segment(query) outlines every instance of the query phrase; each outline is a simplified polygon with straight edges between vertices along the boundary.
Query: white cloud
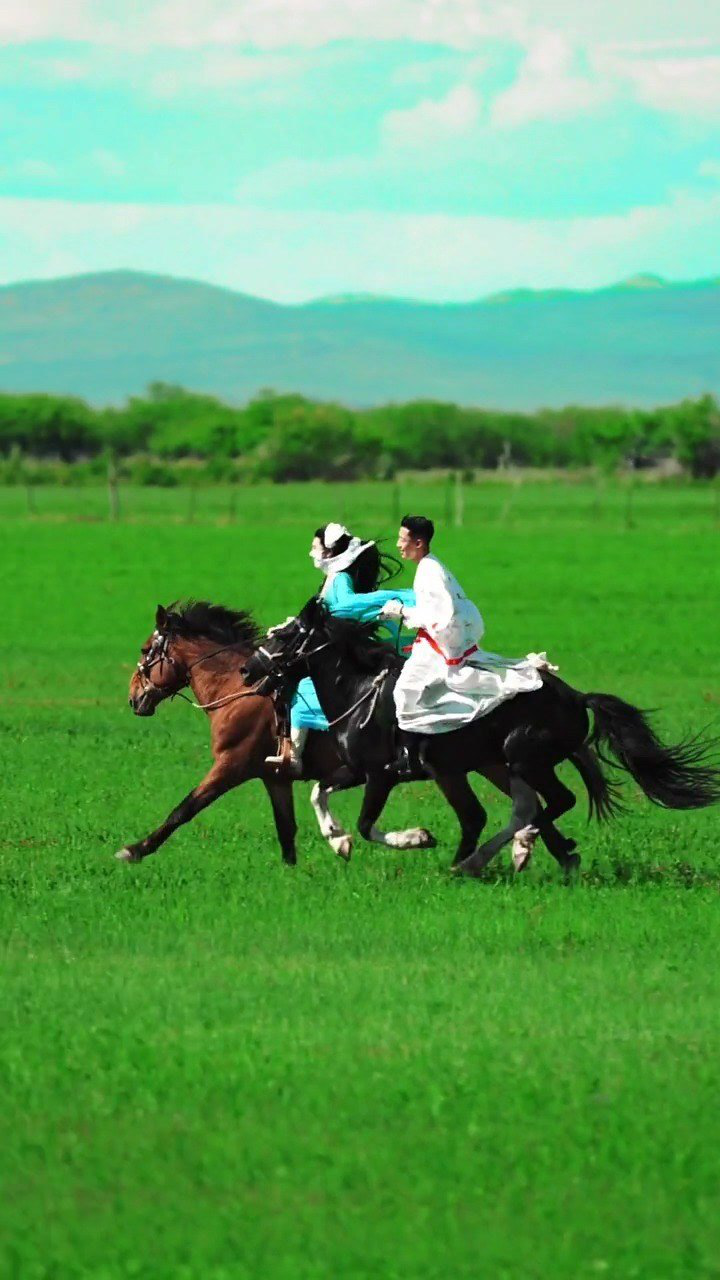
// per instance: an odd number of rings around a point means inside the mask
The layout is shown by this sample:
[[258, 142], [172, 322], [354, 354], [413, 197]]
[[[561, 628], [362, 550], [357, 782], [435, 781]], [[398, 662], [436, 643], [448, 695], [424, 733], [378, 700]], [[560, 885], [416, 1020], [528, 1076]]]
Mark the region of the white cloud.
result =
[[297, 47], [311, 48], [339, 40], [383, 40], [406, 39], [470, 50], [489, 37], [520, 38], [526, 28], [519, 6], [511, 0], [369, 0], [238, 0], [232, 6], [225, 0], [156, 0], [147, 4], [125, 3], [124, 10], [118, 0], [32, 0], [5, 0], [0, 15], [0, 41], [15, 42], [56, 39], [87, 41], [101, 45], [179, 48], [236, 44], [268, 49]]
[[641, 58], [633, 60], [618, 60], [615, 71], [631, 83], [639, 100], [649, 107], [665, 112], [714, 117], [720, 114], [720, 55], [656, 58]]
[[478, 121], [480, 106], [479, 94], [469, 85], [463, 84], [453, 87], [443, 99], [424, 99], [411, 108], [390, 111], [383, 118], [381, 129], [383, 143], [394, 147], [399, 146], [421, 147], [468, 133]]
[[111, 178], [118, 178], [123, 176], [126, 172], [126, 165], [124, 161], [112, 151], [102, 148], [98, 148], [92, 152], [91, 157], [92, 163], [103, 176]]
[[443, 45], [460, 50], [476, 50], [486, 39], [505, 39], [525, 44], [540, 27], [562, 31], [573, 43], [585, 45], [608, 43], [676, 48], [720, 37], [720, 6], [700, 0], [610, 0], [601, 5], [571, 0], [240, 0], [102, 0], [3, 0], [0, 10], [0, 42], [17, 43], [36, 40], [71, 40], [118, 47], [151, 48], [190, 48], [236, 44], [265, 48], [316, 47], [338, 40], [404, 40]]
[[720, 180], [720, 159], [706, 159], [699, 165], [698, 172], [700, 176]]
[[26, 158], [18, 164], [16, 172], [22, 176], [38, 179], [42, 181], [54, 180], [59, 176], [57, 168], [53, 164], [41, 159]]
[[610, 87], [606, 81], [578, 74], [574, 69], [575, 59], [574, 50], [562, 34], [556, 31], [544, 31], [534, 39], [514, 83], [496, 97], [492, 106], [491, 119], [494, 124], [506, 127], [515, 127], [536, 119], [547, 118], [554, 119], [581, 114], [601, 105], [609, 97]]
[[367, 291], [442, 299], [476, 297], [492, 291], [523, 285], [593, 287], [649, 269], [671, 277], [690, 278], [710, 273], [720, 225], [720, 193], [698, 196], [679, 195], [667, 205], [634, 209], [628, 215], [534, 220], [516, 218], [432, 216], [364, 213], [294, 213], [226, 206], [153, 206], [110, 204], [75, 204], [52, 200], [0, 199], [0, 280], [50, 276], [62, 271], [88, 271], [122, 267], [191, 276], [287, 302], [344, 291]]
[[272, 54], [258, 55], [223, 52], [205, 51], [189, 60], [184, 58], [180, 64], [150, 73], [148, 84], [151, 92], [157, 96], [171, 98], [197, 89], [223, 91], [240, 88], [257, 87], [266, 92], [296, 88], [298, 78], [312, 69], [314, 62], [307, 55]]

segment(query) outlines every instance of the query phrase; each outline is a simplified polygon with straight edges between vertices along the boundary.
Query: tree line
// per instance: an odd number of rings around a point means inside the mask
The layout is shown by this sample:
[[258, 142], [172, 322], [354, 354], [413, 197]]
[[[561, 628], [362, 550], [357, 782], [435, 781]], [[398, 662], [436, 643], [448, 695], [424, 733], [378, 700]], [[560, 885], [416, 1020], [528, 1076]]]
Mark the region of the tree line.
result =
[[641, 468], [672, 457], [697, 478], [713, 477], [720, 469], [720, 406], [711, 395], [652, 410], [574, 406], [531, 413], [505, 412], [425, 400], [361, 410], [291, 394], [264, 391], [241, 408], [164, 383], [156, 383], [121, 407], [95, 408], [73, 397], [45, 395], [0, 395], [0, 479], [9, 482], [27, 475], [26, 463], [61, 463], [93, 473], [112, 460], [122, 473], [142, 483], [176, 484], [178, 459], [201, 462], [209, 478], [285, 481], [328, 479], [392, 478], [398, 471], [443, 468], [466, 471], [504, 467], [600, 468], [611, 472], [622, 466]]

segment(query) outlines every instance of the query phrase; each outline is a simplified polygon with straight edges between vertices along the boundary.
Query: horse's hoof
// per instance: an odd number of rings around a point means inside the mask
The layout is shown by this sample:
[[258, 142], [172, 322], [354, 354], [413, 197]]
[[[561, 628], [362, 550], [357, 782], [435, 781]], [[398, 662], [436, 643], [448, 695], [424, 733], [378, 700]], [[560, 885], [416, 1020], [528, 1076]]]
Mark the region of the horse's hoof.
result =
[[115, 853], [115, 858], [120, 861], [130, 863], [142, 860], [135, 854], [134, 854], [130, 848], [124, 847]]
[[388, 846], [401, 850], [435, 848], [437, 842], [431, 833], [426, 829], [417, 828], [398, 832], [389, 832], [386, 838]]
[[452, 864], [448, 871], [455, 877], [479, 878], [482, 874], [484, 867], [474, 866], [468, 858], [465, 861]]
[[534, 844], [539, 830], [531, 825], [527, 825], [515, 833], [512, 849], [512, 860], [515, 872], [519, 873], [526, 869], [532, 857]]
[[581, 865], [581, 857], [577, 854], [570, 854], [566, 861], [564, 869], [566, 878], [571, 879], [579, 874]]
[[336, 855], [348, 863], [352, 855], [352, 837], [348, 835], [341, 836], [330, 839], [330, 844]]

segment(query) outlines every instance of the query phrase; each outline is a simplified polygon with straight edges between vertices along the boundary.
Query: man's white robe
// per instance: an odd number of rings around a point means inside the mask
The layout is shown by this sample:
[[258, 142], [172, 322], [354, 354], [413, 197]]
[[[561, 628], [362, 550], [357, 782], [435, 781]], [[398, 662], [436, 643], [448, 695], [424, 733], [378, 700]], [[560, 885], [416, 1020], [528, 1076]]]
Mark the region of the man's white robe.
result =
[[455, 577], [431, 554], [419, 561], [414, 583], [416, 605], [402, 610], [406, 624], [418, 632], [409, 657], [395, 687], [395, 704], [400, 728], [424, 734], [440, 734], [460, 728], [518, 693], [538, 689], [542, 684], [535, 655], [519, 661], [506, 660], [480, 650], [478, 646], [484, 631], [483, 620], [477, 608], [465, 595]]

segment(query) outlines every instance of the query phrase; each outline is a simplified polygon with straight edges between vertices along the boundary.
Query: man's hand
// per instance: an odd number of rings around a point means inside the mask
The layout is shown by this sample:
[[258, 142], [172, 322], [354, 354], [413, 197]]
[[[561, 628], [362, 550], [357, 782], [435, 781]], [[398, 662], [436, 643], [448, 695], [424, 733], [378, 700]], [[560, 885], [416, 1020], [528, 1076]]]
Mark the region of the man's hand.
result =
[[380, 614], [381, 618], [393, 619], [402, 622], [404, 615], [404, 608], [402, 602], [398, 599], [394, 599], [385, 603], [382, 607]]

